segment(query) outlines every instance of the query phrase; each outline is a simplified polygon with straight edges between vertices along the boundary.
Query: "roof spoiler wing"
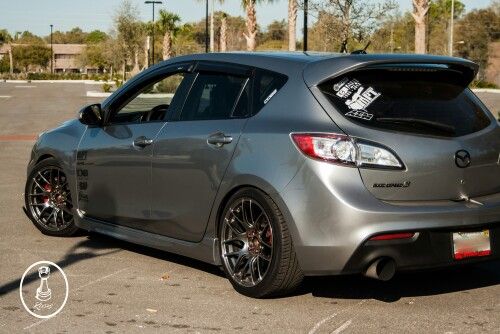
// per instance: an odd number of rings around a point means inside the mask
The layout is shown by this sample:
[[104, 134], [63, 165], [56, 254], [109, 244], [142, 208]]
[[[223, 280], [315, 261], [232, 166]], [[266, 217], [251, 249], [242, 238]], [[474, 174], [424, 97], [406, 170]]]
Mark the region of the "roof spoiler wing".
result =
[[392, 54], [390, 55], [351, 55], [325, 59], [307, 64], [303, 72], [304, 80], [308, 87], [316, 86], [327, 80], [349, 72], [361, 69], [378, 68], [378, 69], [407, 70], [410, 68], [424, 70], [441, 70], [458, 71], [463, 79], [462, 84], [466, 87], [475, 77], [478, 70], [478, 65], [471, 61], [459, 58], [439, 56], [419, 55], [398, 55]]

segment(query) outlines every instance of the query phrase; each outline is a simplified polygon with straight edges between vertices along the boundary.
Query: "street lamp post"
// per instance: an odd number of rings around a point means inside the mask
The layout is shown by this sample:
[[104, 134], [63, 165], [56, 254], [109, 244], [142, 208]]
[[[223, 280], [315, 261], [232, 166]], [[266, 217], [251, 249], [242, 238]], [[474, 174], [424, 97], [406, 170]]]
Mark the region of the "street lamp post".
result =
[[308, 48], [308, 4], [308, 0], [304, 0], [304, 5], [303, 32], [303, 51], [306, 52]]
[[53, 74], [53, 57], [54, 59], [53, 50], [53, 24], [50, 24], [51, 33], [50, 36], [51, 52], [51, 74]]
[[151, 57], [152, 61], [151, 60], [151, 65], [154, 65], [155, 61], [154, 57], [155, 57], [154, 53], [155, 43], [155, 4], [162, 4], [162, 1], [151, 0], [147, 0], [146, 2], [145, 0], [145, 4], [152, 4], [152, 53]]

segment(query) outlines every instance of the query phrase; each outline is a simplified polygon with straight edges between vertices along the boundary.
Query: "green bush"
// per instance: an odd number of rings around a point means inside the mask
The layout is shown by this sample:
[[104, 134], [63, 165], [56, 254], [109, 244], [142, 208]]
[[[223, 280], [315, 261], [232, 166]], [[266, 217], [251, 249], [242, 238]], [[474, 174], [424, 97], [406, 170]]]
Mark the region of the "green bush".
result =
[[107, 93], [111, 91], [112, 85], [105, 83], [102, 86], [102, 90]]
[[499, 87], [499, 86], [493, 83], [481, 80], [476, 80], [471, 83], [471, 88], [485, 88], [498, 89]]
[[156, 84], [153, 90], [160, 93], [175, 93], [175, 92], [177, 88], [180, 84], [184, 76], [180, 75], [173, 75], [175, 76], [170, 76]]

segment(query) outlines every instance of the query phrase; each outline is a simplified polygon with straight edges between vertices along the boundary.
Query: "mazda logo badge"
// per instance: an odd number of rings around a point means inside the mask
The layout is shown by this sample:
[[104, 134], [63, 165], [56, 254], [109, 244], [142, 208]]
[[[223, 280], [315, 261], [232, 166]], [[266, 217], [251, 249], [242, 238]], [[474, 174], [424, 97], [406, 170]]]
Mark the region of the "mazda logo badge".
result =
[[465, 168], [471, 165], [471, 158], [470, 153], [464, 150], [460, 150], [455, 153], [455, 164], [460, 168]]

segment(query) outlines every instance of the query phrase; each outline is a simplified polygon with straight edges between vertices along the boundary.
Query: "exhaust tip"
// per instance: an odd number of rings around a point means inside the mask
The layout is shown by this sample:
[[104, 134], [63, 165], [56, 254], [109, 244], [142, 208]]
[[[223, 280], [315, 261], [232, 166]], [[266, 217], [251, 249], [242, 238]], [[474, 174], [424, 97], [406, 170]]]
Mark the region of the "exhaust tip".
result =
[[396, 265], [395, 261], [391, 258], [387, 257], [383, 257], [375, 260], [367, 269], [364, 274], [365, 276], [383, 281], [387, 281], [391, 279], [394, 275], [396, 271]]

